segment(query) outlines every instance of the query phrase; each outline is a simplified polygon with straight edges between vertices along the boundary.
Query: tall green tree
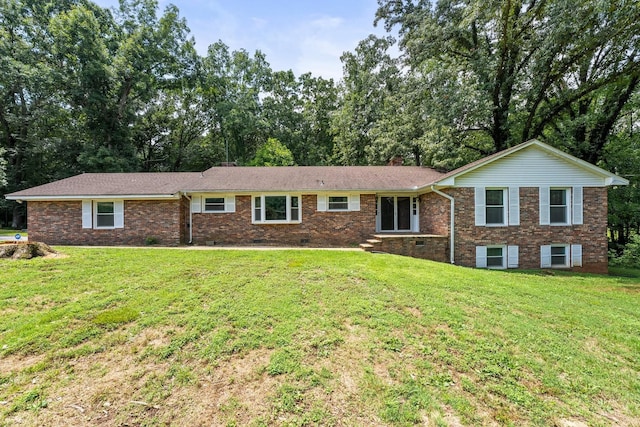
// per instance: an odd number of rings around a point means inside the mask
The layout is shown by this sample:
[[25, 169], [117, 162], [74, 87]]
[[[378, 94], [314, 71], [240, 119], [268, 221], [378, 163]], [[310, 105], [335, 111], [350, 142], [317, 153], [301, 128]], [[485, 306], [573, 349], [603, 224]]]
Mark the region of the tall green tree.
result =
[[275, 138], [269, 138], [264, 144], [259, 147], [254, 158], [249, 164], [253, 166], [291, 166], [295, 165], [293, 154], [285, 145]]
[[300, 104], [302, 119], [302, 124], [300, 132], [300, 143], [293, 149], [296, 163], [300, 165], [322, 165], [331, 163], [334, 148], [334, 140], [331, 128], [331, 120], [337, 108], [338, 90], [333, 80], [313, 76], [309, 73], [304, 73], [299, 77], [300, 87]]
[[223, 156], [216, 161], [235, 161], [244, 165], [253, 158], [260, 142], [265, 140], [265, 125], [261, 117], [262, 108], [260, 95], [265, 87], [271, 70], [263, 54], [258, 51], [253, 57], [245, 50], [230, 52], [228, 46], [220, 41], [210, 46], [207, 55], [203, 60], [201, 82], [206, 107], [210, 113], [209, 119], [211, 130], [208, 135], [209, 152], [222, 152]]
[[444, 108], [422, 112], [447, 136], [443, 142], [449, 150], [472, 150], [479, 156], [494, 152], [535, 137], [540, 137], [565, 148], [590, 161], [597, 161], [623, 106], [637, 87], [640, 64], [638, 35], [640, 28], [640, 9], [634, 0], [602, 0], [585, 2], [581, 0], [507, 0], [491, 2], [476, 0], [441, 0], [434, 2], [403, 0], [380, 0], [376, 21], [383, 21], [387, 29], [398, 28], [406, 67], [425, 82], [422, 91], [427, 96], [436, 95]]
[[[50, 51], [52, 40], [49, 24], [52, 17], [73, 7], [76, 2], [64, 1], [48, 4], [32, 0], [0, 0], [0, 85], [0, 147], [6, 167], [6, 186], [0, 183], [0, 192], [10, 192], [48, 181], [64, 174], [66, 163], [62, 155], [65, 151], [64, 141], [74, 127], [68, 125], [69, 113], [61, 106], [65, 104], [63, 90], [59, 84], [59, 67]], [[5, 208], [12, 211], [13, 227], [24, 226], [24, 207], [12, 202]]]
[[384, 103], [387, 96], [397, 90], [399, 82], [399, 69], [396, 61], [388, 52], [389, 47], [395, 42], [393, 38], [378, 38], [372, 35], [359, 43], [354, 52], [347, 52], [342, 55], [341, 59], [343, 63], [344, 76], [340, 90], [339, 105], [332, 122], [332, 131], [334, 135], [334, 163], [344, 165], [362, 165], [370, 163], [365, 149], [372, 144], [371, 130], [382, 116]]
[[110, 11], [101, 9], [91, 3], [80, 4], [54, 17], [50, 25], [54, 40], [54, 52], [62, 67], [64, 78], [62, 82], [74, 110], [81, 114], [81, 126], [83, 136], [78, 155], [79, 166], [85, 170], [100, 171], [119, 171], [134, 170], [138, 168], [138, 160], [133, 139], [136, 123], [158, 92], [178, 84], [193, 71], [197, 57], [184, 20], [179, 17], [178, 9], [171, 5], [166, 8], [162, 16], [157, 16], [157, 3], [153, 0], [122, 0], [114, 18]]

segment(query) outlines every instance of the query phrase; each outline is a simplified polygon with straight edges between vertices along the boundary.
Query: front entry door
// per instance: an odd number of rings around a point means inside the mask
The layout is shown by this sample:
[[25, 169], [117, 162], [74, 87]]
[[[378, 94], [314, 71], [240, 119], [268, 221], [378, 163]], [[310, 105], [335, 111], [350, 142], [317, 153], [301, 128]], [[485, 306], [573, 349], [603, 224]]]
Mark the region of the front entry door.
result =
[[381, 196], [378, 201], [379, 223], [379, 227], [380, 231], [412, 231], [412, 218], [413, 214], [412, 203], [412, 197], [400, 196]]

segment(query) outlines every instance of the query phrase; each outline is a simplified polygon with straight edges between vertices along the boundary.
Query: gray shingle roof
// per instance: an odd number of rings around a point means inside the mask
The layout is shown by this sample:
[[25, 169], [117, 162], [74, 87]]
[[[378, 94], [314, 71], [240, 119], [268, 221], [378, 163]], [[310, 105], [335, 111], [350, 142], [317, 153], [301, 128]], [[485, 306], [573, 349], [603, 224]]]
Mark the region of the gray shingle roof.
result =
[[214, 167], [204, 172], [201, 177], [190, 181], [190, 191], [204, 191], [215, 188], [221, 191], [322, 191], [353, 190], [374, 190], [378, 191], [393, 190], [412, 190], [418, 187], [432, 182], [439, 178], [442, 174], [432, 169], [412, 166], [350, 166], [346, 167], [336, 166], [296, 166], [292, 167]]
[[199, 173], [86, 173], [9, 194], [7, 198], [50, 196], [56, 197], [99, 196], [146, 195], [170, 195], [182, 190], [189, 180], [201, 174]]
[[203, 172], [163, 173], [86, 173], [6, 195], [10, 199], [45, 197], [118, 196], [166, 196], [175, 194], [181, 191], [194, 192], [234, 192], [271, 191], [275, 192], [334, 191], [411, 191], [434, 182], [444, 174], [431, 169], [412, 166], [326, 166], [296, 166], [292, 167], [214, 167]]

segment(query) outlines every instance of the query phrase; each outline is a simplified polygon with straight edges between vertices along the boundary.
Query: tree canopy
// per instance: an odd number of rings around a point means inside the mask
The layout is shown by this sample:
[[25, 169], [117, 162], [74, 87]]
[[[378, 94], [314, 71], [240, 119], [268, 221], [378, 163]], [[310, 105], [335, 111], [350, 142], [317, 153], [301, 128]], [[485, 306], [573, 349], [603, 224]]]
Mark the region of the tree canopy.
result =
[[[637, 119], [640, 73], [640, 8], [635, 0], [436, 0], [379, 0], [375, 20], [392, 33], [386, 37], [368, 36], [351, 52], [342, 53], [343, 77], [339, 83], [307, 73], [297, 76], [291, 70], [272, 70], [263, 52], [233, 51], [221, 40], [209, 46], [206, 55], [197, 54], [187, 23], [173, 4], [160, 11], [157, 0], [121, 0], [119, 8], [105, 9], [88, 0], [39, 1], [35, 0], [0, 0], [0, 191], [6, 193], [83, 172], [132, 171], [195, 171], [225, 162], [241, 164], [353, 165], [384, 164], [393, 157], [404, 157], [405, 163], [449, 169], [536, 137], [578, 157], [632, 178], [632, 187], [611, 192], [610, 217], [622, 244], [640, 223], [633, 206], [638, 203], [636, 159], [640, 158]], [[14, 223], [22, 218], [21, 206], [2, 201], [3, 209], [13, 210]]]

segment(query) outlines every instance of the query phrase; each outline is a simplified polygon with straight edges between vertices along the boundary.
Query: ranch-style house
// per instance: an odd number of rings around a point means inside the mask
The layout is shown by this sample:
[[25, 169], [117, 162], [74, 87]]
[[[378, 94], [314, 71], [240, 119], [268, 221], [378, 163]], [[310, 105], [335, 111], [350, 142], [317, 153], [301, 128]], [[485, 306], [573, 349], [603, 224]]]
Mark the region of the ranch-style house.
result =
[[607, 273], [607, 187], [628, 184], [627, 180], [536, 140], [531, 140], [447, 173], [416, 166], [367, 166], [213, 167], [203, 172], [159, 173], [87, 173], [5, 195], [7, 199], [27, 202], [29, 239], [55, 245], [142, 245], [149, 241], [171, 246], [186, 244], [205, 245], [265, 245], [327, 247], [360, 245], [366, 250], [401, 254], [471, 267], [505, 269], [559, 268], [602, 273]]

